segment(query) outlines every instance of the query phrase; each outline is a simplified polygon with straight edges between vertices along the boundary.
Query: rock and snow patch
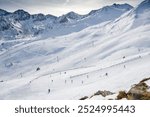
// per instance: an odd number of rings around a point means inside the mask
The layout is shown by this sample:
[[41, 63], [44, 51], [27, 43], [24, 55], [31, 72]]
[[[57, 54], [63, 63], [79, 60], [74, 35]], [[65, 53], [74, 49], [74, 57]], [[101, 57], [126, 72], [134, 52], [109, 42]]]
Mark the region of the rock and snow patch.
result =
[[110, 100], [150, 100], [150, 78], [146, 78], [144, 79], [137, 84], [132, 85], [130, 90], [126, 93], [126, 91], [119, 91], [119, 93], [115, 92], [116, 93], [113, 93], [109, 91], [99, 91], [95, 93], [94, 94], [94, 95], [87, 97], [89, 96], [85, 96], [80, 99], [81, 100], [89, 100], [98, 99], [103, 100], [101, 99], [107, 100], [105, 99]]
[[146, 78], [144, 79], [137, 84], [134, 84], [130, 90], [126, 93], [125, 91], [120, 91], [117, 97], [117, 99], [120, 99], [125, 98], [129, 100], [150, 100], [150, 86], [149, 81], [150, 83], [150, 78]]

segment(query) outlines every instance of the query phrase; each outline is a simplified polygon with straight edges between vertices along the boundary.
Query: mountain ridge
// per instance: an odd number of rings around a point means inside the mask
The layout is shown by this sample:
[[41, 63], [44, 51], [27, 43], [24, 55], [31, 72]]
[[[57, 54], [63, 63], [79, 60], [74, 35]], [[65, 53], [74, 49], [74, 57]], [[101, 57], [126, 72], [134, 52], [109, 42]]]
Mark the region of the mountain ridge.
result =
[[[49, 31], [52, 32], [49, 36], [57, 36], [55, 32], [55, 31], [52, 30], [61, 27], [63, 28], [65, 24], [71, 28], [73, 24], [77, 26], [73, 29], [72, 27], [72, 32], [75, 32], [79, 30], [79, 31], [91, 25], [93, 25], [97, 24], [101, 22], [112, 20], [118, 17], [125, 12], [133, 8], [133, 7], [127, 4], [120, 4], [122, 5], [116, 4], [114, 4], [110, 6], [106, 6], [102, 8], [89, 13], [85, 15], [80, 15], [74, 12], [70, 12], [61, 16], [57, 17], [52, 15], [45, 15], [40, 13], [38, 14], [34, 14], [32, 15], [25, 11], [20, 9], [21, 10], [17, 10], [12, 13], [10, 13], [4, 10], [1, 10], [1, 14], [0, 19], [2, 23], [0, 25], [0, 31], [4, 31], [2, 32], [0, 32], [1, 38], [5, 39], [6, 38], [10, 39], [21, 38], [27, 36], [36, 36], [41, 34], [41, 33]], [[71, 30], [66, 30], [60, 35], [63, 35], [71, 33]], [[106, 15], [103, 17], [104, 14], [107, 14], [108, 11], [108, 14], [112, 14], [113, 13], [113, 15]], [[8, 33], [10, 33], [12, 37], [9, 37]], [[29, 24], [30, 24], [30, 26], [26, 26]], [[96, 20], [97, 21], [92, 21], [92, 20]], [[106, 9], [108, 10], [103, 10]], [[42, 22], [43, 24], [40, 23]], [[113, 11], [112, 10], [113, 7]]]

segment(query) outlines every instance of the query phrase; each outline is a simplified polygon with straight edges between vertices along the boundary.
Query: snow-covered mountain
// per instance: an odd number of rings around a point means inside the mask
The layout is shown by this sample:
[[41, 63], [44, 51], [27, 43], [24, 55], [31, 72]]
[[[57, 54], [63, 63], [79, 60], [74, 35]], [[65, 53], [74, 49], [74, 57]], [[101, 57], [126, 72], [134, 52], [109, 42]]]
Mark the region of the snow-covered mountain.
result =
[[[46, 35], [48, 36], [47, 37], [51, 36], [51, 37], [69, 34], [76, 31], [76, 32], [81, 30], [89, 26], [91, 26], [105, 21], [109, 21], [114, 19], [118, 17], [125, 12], [133, 8], [131, 6], [127, 4], [118, 5], [120, 4], [115, 4], [111, 6], [107, 6], [103, 8], [93, 11], [86, 15], [80, 15], [76, 13], [72, 12], [70, 12], [66, 14], [59, 17], [54, 16], [50, 15], [37, 14], [31, 15], [27, 12], [23, 10], [18, 10], [12, 13], [8, 13], [7, 11], [1, 10], [0, 11], [0, 23], [1, 21], [0, 28], [0, 32], [1, 40], [4, 39], [11, 40], [23, 38], [28, 37], [33, 37], [42, 35]], [[49, 32], [49, 35], [46, 34]], [[56, 32], [57, 30], [57, 34]]]
[[9, 14], [10, 14], [10, 13], [2, 9], [0, 9], [0, 16], [5, 16]]
[[150, 0], [146, 0], [142, 2], [136, 9], [136, 13], [143, 13], [146, 9], [147, 11], [150, 10]]
[[80, 20], [85, 17], [74, 12], [70, 12], [65, 15], [58, 17], [57, 22], [62, 23], [67, 23], [73, 21]]
[[[42, 29], [39, 36], [23, 37], [13, 40], [7, 40], [3, 37], [0, 41], [0, 86], [1, 90], [0, 95], [0, 99], [79, 99], [85, 96], [91, 96], [96, 92], [105, 90], [117, 93], [121, 90], [129, 90], [133, 84], [136, 84], [143, 79], [150, 77], [149, 67], [150, 65], [150, 37], [149, 39], [150, 31], [150, 14], [149, 10], [150, 0], [145, 0], [135, 8], [129, 7], [129, 10], [127, 4], [121, 5], [114, 4], [114, 5], [90, 12], [88, 15], [82, 16], [72, 12], [66, 15], [63, 15], [62, 18], [67, 18], [67, 22], [60, 23], [61, 17], [49, 16], [45, 19], [42, 14], [32, 16], [28, 19], [28, 14], [22, 16], [27, 20], [20, 21], [12, 25], [16, 25], [16, 30], [23, 29], [18, 27], [24, 26], [23, 28], [29, 29], [26, 22], [34, 22], [34, 28], [38, 28]], [[45, 28], [46, 24], [45, 22], [51, 24], [51, 31]], [[1, 33], [9, 34], [10, 37], [14, 34], [10, 33], [6, 33], [9, 29], [1, 31]], [[108, 99], [108, 97], [93, 97], [93, 99]], [[117, 10], [119, 9], [125, 9], [127, 10]], [[8, 20], [6, 15], [4, 18]], [[106, 15], [107, 12], [110, 15]], [[33, 33], [31, 29], [31, 33]]]

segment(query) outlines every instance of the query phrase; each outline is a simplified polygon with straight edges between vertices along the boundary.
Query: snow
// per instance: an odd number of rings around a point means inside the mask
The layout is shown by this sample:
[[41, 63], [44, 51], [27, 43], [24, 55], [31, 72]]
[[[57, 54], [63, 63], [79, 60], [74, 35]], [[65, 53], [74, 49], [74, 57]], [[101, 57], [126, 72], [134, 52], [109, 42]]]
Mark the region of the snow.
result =
[[99, 96], [95, 96], [91, 98], [89, 99], [91, 100], [115, 100], [118, 94], [112, 94], [114, 95], [110, 95], [105, 97], [98, 95]]
[[149, 86], [147, 91], [150, 92], [150, 80], [146, 81], [145, 83]]
[[150, 0], [146, 0], [144, 1], [139, 5], [137, 6], [136, 11], [137, 13], [142, 14], [146, 9], [147, 11], [150, 10]]
[[[37, 14], [31, 15], [25, 11], [23, 10], [18, 10], [13, 13], [7, 14], [3, 17], [0, 17], [1, 24], [0, 25], [0, 39], [3, 38], [6, 40], [13, 40], [25, 38], [30, 37], [35, 37], [39, 36], [43, 38], [53, 37], [65, 35], [76, 32], [78, 32], [88, 27], [101, 23], [108, 21], [114, 20], [127, 11], [131, 10], [133, 7], [127, 4], [120, 4], [122, 5], [117, 5], [107, 6], [101, 9], [95, 10], [95, 12], [93, 14], [92, 12], [88, 14], [84, 15], [80, 15], [73, 12], [70, 12], [66, 14], [59, 17], [57, 17], [50, 15]], [[2, 13], [3, 15], [3, 10]]]
[[[96, 26], [88, 22], [94, 22], [97, 20], [95, 15], [93, 21], [91, 16], [87, 22], [81, 19], [74, 23], [69, 24], [69, 26], [63, 25], [56, 30], [52, 30], [51, 34], [56, 33], [55, 37], [49, 36], [49, 32], [45, 32], [46, 36], [43, 35], [35, 37], [22, 37], [21, 39], [13, 40], [0, 40], [0, 86], [1, 90], [0, 95], [0, 99], [43, 99], [48, 100], [71, 99], [69, 100], [79, 99], [85, 96], [90, 96], [99, 90], [105, 90], [113, 92], [118, 92], [121, 90], [129, 90], [133, 84], [136, 84], [144, 78], [150, 77], [149, 69], [150, 63], [150, 40], [149, 36], [150, 32], [150, 24], [148, 15], [150, 12], [146, 11], [136, 18], [136, 7], [134, 10], [128, 11], [117, 19], [115, 18], [110, 21], [98, 22]], [[91, 99], [115, 99], [116, 94], [105, 97], [99, 96], [92, 97]], [[44, 21], [39, 22], [35, 22], [39, 24], [37, 28], [44, 28]], [[90, 25], [86, 29], [83, 25], [83, 30], [80, 30], [82, 26], [82, 22], [85, 22]], [[20, 24], [15, 23], [16, 30], [19, 30]], [[60, 33], [68, 34], [62, 36]], [[40, 70], [36, 71], [39, 66]], [[74, 31], [74, 27], [78, 31]], [[63, 27], [64, 32], [61, 31]], [[50, 88], [50, 94], [48, 91]]]

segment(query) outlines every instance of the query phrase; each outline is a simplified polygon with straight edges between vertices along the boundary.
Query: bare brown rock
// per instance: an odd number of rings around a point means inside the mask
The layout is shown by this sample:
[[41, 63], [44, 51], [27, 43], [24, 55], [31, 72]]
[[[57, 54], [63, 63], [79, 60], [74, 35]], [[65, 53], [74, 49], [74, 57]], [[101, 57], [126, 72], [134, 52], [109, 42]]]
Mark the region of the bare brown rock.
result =
[[117, 97], [117, 100], [124, 99], [122, 98], [127, 98], [127, 93], [124, 91], [120, 91]]
[[119, 100], [123, 98], [125, 98], [129, 100], [150, 100], [150, 92], [147, 90], [150, 88], [145, 82], [149, 80], [150, 80], [150, 78], [146, 78], [144, 79], [137, 84], [133, 85], [132, 87], [127, 93], [123, 91], [120, 91], [117, 97], [118, 101]]
[[93, 95], [89, 98], [92, 98], [94, 96], [100, 95], [104, 97], [109, 96], [107, 95], [111, 95], [115, 94], [109, 91], [105, 91], [107, 90], [101, 91], [100, 90], [98, 91]]
[[145, 82], [149, 80], [150, 80], [150, 78], [146, 78], [144, 79], [137, 84], [132, 87], [128, 92], [127, 95], [127, 99], [132, 100], [150, 100], [150, 92], [148, 91], [149, 87]]

